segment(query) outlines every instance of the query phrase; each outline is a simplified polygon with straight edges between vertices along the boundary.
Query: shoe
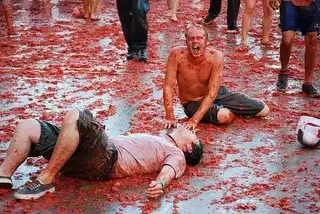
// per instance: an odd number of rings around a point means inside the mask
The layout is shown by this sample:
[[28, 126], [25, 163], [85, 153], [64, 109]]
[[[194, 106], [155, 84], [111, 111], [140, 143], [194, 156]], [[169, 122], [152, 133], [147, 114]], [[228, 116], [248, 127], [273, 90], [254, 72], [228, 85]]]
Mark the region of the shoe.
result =
[[289, 74], [285, 73], [280, 72], [278, 76], [278, 79], [276, 85], [278, 91], [282, 92], [286, 92], [288, 85], [288, 75]]
[[309, 97], [320, 97], [320, 92], [312, 85], [314, 84], [308, 84], [304, 83], [302, 86], [302, 91], [308, 94]]
[[24, 200], [35, 199], [39, 198], [49, 192], [51, 192], [51, 193], [55, 191], [55, 187], [52, 183], [50, 184], [41, 184], [40, 181], [36, 180], [31, 180], [33, 181], [28, 181], [26, 184], [19, 188], [19, 190], [15, 193], [14, 194], [14, 198]]
[[137, 56], [136, 56], [138, 61], [141, 61], [146, 62], [147, 60], [147, 53], [146, 49], [141, 49], [137, 52]]
[[212, 14], [209, 14], [204, 18], [203, 23], [209, 25], [207, 24], [211, 24], [216, 17], [217, 16], [210, 15]]
[[236, 26], [232, 27], [229, 28], [228, 26], [227, 33], [234, 34], [241, 32], [240, 31], [238, 27]]
[[126, 56], [127, 60], [130, 60], [136, 57], [136, 53], [137, 55], [136, 51], [134, 51], [130, 49], [128, 49], [128, 52]]
[[12, 187], [12, 181], [11, 177], [8, 177], [0, 176], [0, 189], [11, 189]]

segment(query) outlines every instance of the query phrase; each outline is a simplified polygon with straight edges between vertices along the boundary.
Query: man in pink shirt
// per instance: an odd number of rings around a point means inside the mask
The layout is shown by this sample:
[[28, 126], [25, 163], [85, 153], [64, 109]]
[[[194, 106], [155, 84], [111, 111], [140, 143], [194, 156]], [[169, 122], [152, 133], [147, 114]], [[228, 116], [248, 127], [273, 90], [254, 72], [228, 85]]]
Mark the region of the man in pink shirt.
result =
[[157, 172], [159, 173], [155, 180], [151, 182], [146, 192], [147, 196], [151, 198], [156, 198], [162, 195], [166, 187], [173, 180], [181, 177], [185, 170], [186, 164], [193, 165], [199, 164], [201, 158], [203, 153], [203, 146], [193, 132], [182, 126], [165, 135], [135, 134], [110, 138], [106, 134], [104, 128], [92, 115], [89, 110], [81, 111], [77, 109], [73, 109], [68, 111], [63, 121], [61, 129], [53, 124], [40, 120], [30, 119], [21, 121], [17, 127], [13, 137], [5, 159], [0, 168], [0, 188], [12, 188], [12, 183], [11, 176], [18, 167], [25, 161], [27, 157], [42, 156], [50, 161], [48, 165], [35, 180], [30, 181], [21, 187], [13, 196], [18, 199], [35, 199], [55, 190], [54, 179], [60, 172], [65, 175], [77, 177], [92, 180], [103, 180]]

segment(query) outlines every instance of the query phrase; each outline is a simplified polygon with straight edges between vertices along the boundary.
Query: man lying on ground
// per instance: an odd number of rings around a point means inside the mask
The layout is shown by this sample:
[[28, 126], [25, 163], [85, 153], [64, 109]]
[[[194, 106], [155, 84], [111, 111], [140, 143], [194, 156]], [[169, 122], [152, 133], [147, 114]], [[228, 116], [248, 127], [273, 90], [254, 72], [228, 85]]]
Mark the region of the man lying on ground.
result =
[[27, 157], [40, 156], [49, 159], [49, 163], [36, 179], [28, 182], [15, 193], [14, 197], [18, 199], [35, 199], [40, 197], [49, 192], [53, 192], [55, 188], [53, 181], [59, 172], [67, 176], [72, 176], [92, 180], [101, 180], [125, 177], [140, 174], [144, 174], [160, 172], [154, 181], [151, 182], [146, 192], [147, 196], [153, 198], [161, 196], [166, 188], [172, 180], [180, 177], [184, 172], [186, 164], [195, 165], [199, 163], [203, 153], [203, 146], [194, 133], [182, 126], [165, 135], [135, 134], [124, 136], [120, 136], [109, 138], [106, 134], [104, 128], [92, 115], [89, 111], [80, 111], [76, 109], [72, 109], [65, 115], [61, 129], [54, 125], [44, 121], [31, 119], [21, 121], [17, 127], [8, 150], [7, 156], [0, 167], [0, 188], [11, 188], [12, 184], [11, 177], [17, 168], [25, 161]]
[[261, 116], [266, 116], [270, 113], [268, 106], [260, 100], [251, 98], [244, 94], [230, 92], [225, 86], [221, 86], [221, 82], [223, 70], [223, 56], [221, 52], [217, 50], [207, 50], [208, 33], [202, 25], [193, 25], [187, 29], [185, 35], [186, 37], [187, 47], [179, 47], [172, 50], [168, 58], [166, 72], [163, 94], [166, 116], [165, 128], [174, 126], [176, 123], [173, 110], [173, 89], [177, 80], [179, 91], [179, 97], [186, 114], [190, 119], [185, 125], [188, 128], [195, 128], [199, 122], [209, 122], [215, 124], [229, 124], [237, 114], [246, 117]]

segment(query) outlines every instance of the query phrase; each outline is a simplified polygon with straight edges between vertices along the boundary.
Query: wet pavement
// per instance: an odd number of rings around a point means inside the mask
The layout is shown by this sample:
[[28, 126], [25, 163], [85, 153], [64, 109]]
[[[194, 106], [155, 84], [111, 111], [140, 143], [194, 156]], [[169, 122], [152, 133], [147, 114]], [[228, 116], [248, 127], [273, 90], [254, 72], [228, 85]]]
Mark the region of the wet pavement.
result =
[[[125, 179], [101, 182], [92, 182], [60, 176], [56, 180], [56, 192], [34, 201], [15, 201], [11, 193], [30, 178], [35, 177], [45, 167], [46, 161], [40, 158], [31, 158], [19, 168], [13, 176], [14, 184], [13, 191], [0, 191], [0, 213], [9, 213], [162, 213], [320, 213], [320, 150], [310, 150], [302, 148], [296, 139], [295, 128], [300, 116], [305, 115], [320, 117], [320, 104], [319, 100], [309, 98], [300, 91], [304, 75], [304, 42], [302, 37], [298, 36], [294, 44], [290, 69], [290, 91], [284, 94], [276, 92], [275, 85], [280, 64], [278, 60], [281, 35], [278, 26], [278, 13], [275, 14], [271, 35], [272, 46], [264, 47], [260, 44], [262, 8], [259, 2], [253, 18], [253, 28], [249, 34], [249, 52], [239, 52], [235, 50], [241, 39], [240, 34], [226, 34], [226, 17], [224, 4], [221, 14], [212, 25], [207, 26], [210, 38], [209, 47], [221, 50], [225, 54], [224, 84], [234, 91], [240, 91], [263, 100], [271, 107], [271, 114], [267, 118], [257, 119], [238, 118], [229, 126], [200, 125], [198, 134], [206, 145], [204, 158], [199, 167], [189, 167], [183, 177], [172, 184], [166, 192], [165, 196], [158, 200], [148, 200], [144, 193], [149, 183], [156, 175], [141, 176]], [[184, 45], [184, 29], [189, 23], [198, 22], [206, 15], [208, 1], [181, 0], [180, 9], [178, 14], [179, 22], [171, 22], [162, 14], [166, 14], [166, 1], [151, 0], [151, 10], [148, 15], [149, 25], [149, 62], [144, 64], [134, 61], [127, 62], [125, 58], [126, 48], [116, 10], [115, 1], [106, 0], [101, 6], [101, 20], [97, 22], [86, 21], [78, 17], [82, 7], [80, 1], [63, 1], [53, 0], [48, 3], [31, 0], [26, 1], [14, 0], [14, 15], [16, 36], [7, 38], [4, 17], [0, 16], [0, 69], [1, 74], [0, 95], [0, 162], [2, 161], [15, 127], [19, 120], [34, 117], [59, 123], [64, 112], [70, 107], [91, 109], [102, 122], [107, 125], [107, 131], [110, 136], [127, 133], [146, 132], [157, 133], [161, 130], [164, 114], [162, 99], [162, 88], [166, 58], [170, 49], [177, 45]], [[176, 97], [175, 102], [175, 115], [182, 121], [187, 119]], [[320, 88], [320, 60], [318, 60], [315, 75], [315, 84]], [[242, 18], [243, 5], [239, 17], [239, 25]]]

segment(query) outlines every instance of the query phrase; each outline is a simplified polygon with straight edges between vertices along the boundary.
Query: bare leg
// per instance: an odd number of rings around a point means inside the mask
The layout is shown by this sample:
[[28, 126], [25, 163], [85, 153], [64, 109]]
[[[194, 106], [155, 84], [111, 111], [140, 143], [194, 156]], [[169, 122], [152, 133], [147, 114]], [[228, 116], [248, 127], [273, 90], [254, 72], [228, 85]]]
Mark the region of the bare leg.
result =
[[173, 0], [167, 0], [168, 10], [167, 16], [168, 14], [168, 16], [172, 16], [172, 10], [173, 6], [172, 5], [172, 1], [175, 1]]
[[91, 8], [91, 10], [90, 19], [94, 19], [92, 20], [98, 19], [97, 12], [97, 11], [99, 4], [100, 0], [91, 0], [90, 4]]
[[263, 109], [255, 116], [257, 117], [265, 117], [269, 115], [270, 111], [269, 107], [264, 103], [265, 105]]
[[0, 167], [0, 176], [11, 177], [15, 171], [26, 159], [29, 155], [32, 143], [37, 143], [40, 137], [41, 131], [39, 122], [30, 118], [29, 120], [24, 120], [20, 122], [16, 129], [12, 139], [11, 138], [11, 143], [7, 152], [7, 156], [4, 161]]
[[55, 148], [49, 162], [47, 167], [40, 174], [37, 179], [43, 184], [50, 184], [59, 172], [63, 166], [72, 155], [76, 149], [79, 143], [79, 133], [77, 127], [77, 121], [79, 117], [79, 112], [76, 108], [72, 110], [68, 111], [64, 119], [61, 131], [60, 131]]
[[245, 0], [245, 9], [243, 18], [242, 23], [242, 42], [241, 42], [243, 46], [245, 46], [247, 41], [247, 35], [249, 31], [251, 25], [251, 21], [254, 9], [256, 5], [256, 0]]
[[308, 84], [312, 84], [313, 80], [313, 72], [316, 64], [317, 52], [317, 32], [309, 32], [305, 37], [306, 48], [305, 53], [305, 76], [304, 83]]
[[264, 13], [262, 27], [263, 25], [263, 33], [262, 40], [262, 44], [266, 44], [266, 45], [270, 43], [269, 38], [270, 31], [271, 29], [273, 14], [273, 10], [269, 5], [269, 0], [263, 0], [263, 11]]
[[7, 31], [8, 35], [14, 35], [15, 33], [15, 32], [13, 24], [14, 23], [13, 16], [12, 4], [11, 0], [4, 0], [2, 6], [4, 10], [5, 18], [6, 16], [7, 28], [8, 30]]
[[296, 33], [293, 31], [287, 31], [282, 33], [282, 39], [280, 47], [280, 55], [281, 69], [282, 71], [286, 71], [288, 68], [289, 59], [291, 54], [292, 46]]
[[171, 20], [176, 21], [177, 21], [177, 16], [176, 15], [179, 2], [179, 0], [172, 0], [172, 11]]
[[88, 18], [90, 17], [90, 0], [83, 0], [84, 12], [84, 13], [83, 17], [87, 19]]

